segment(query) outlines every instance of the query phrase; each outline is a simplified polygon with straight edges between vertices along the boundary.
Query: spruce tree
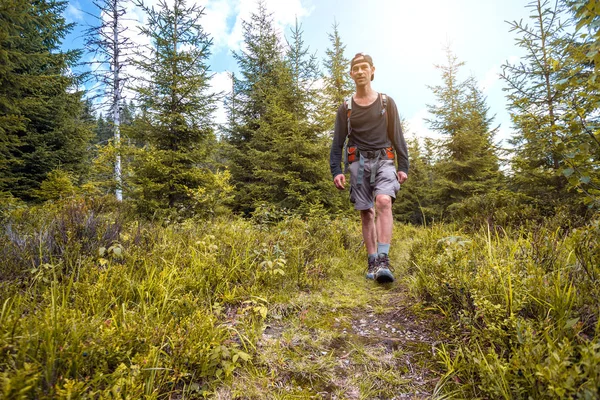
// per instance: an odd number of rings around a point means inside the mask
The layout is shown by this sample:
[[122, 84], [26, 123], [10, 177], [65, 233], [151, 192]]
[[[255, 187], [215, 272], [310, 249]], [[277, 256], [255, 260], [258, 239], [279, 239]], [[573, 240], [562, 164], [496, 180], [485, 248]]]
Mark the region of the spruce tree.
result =
[[565, 168], [562, 173], [568, 180], [568, 185], [571, 190], [577, 191], [579, 199], [585, 204], [596, 209], [600, 208], [600, 173], [597, 166], [600, 162], [600, 136], [597, 131], [600, 124], [600, 47], [600, 7], [597, 2], [585, 1], [567, 1], [576, 25], [576, 33], [564, 35], [569, 64], [567, 68], [562, 69], [556, 85], [558, 90], [568, 92], [564, 103], [565, 111], [560, 117], [568, 128], [557, 147], [565, 156]]
[[249, 213], [262, 204], [272, 205], [306, 212], [312, 207], [337, 207], [339, 200], [332, 196], [326, 162], [328, 143], [320, 134], [323, 129], [316, 117], [316, 84], [319, 74], [314, 56], [310, 54], [303, 41], [301, 28], [298, 24], [292, 31], [287, 49], [283, 47], [274, 26], [272, 16], [268, 12], [264, 3], [260, 1], [257, 12], [244, 22], [244, 49], [234, 54], [240, 70], [239, 78], [235, 79], [230, 105], [235, 99], [235, 107], [229, 107], [229, 126], [227, 139], [232, 149], [229, 153], [232, 174], [237, 187], [235, 204], [238, 211]]
[[350, 60], [346, 58], [344, 52], [346, 47], [342, 42], [339, 33], [337, 21], [332, 26], [333, 31], [328, 36], [331, 47], [325, 50], [326, 57], [324, 61], [325, 72], [322, 77], [324, 84], [323, 91], [323, 97], [324, 105], [322, 108], [322, 116], [324, 123], [326, 129], [332, 129], [334, 125], [337, 110], [340, 105], [346, 99], [353, 93], [354, 87], [348, 72]]
[[506, 82], [511, 117], [516, 133], [511, 142], [514, 148], [514, 156], [512, 160], [513, 182], [517, 190], [538, 200], [538, 204], [550, 212], [555, 204], [568, 200], [567, 180], [564, 174], [566, 166], [561, 144], [565, 136], [569, 136], [568, 129], [561, 121], [569, 97], [568, 90], [557, 85], [560, 77], [569, 73], [571, 63], [565, 52], [566, 43], [564, 39], [566, 23], [564, 11], [558, 1], [542, 0], [533, 0], [526, 7], [531, 11], [530, 18], [531, 25], [522, 21], [510, 22], [511, 30], [518, 34], [517, 45], [525, 50], [525, 55], [519, 63], [515, 64], [506, 63], [503, 67], [502, 79]]
[[447, 65], [437, 67], [442, 73], [443, 84], [431, 88], [437, 99], [437, 104], [427, 106], [434, 118], [428, 121], [431, 127], [444, 136], [439, 160], [436, 164], [440, 204], [445, 208], [472, 196], [495, 190], [500, 182], [498, 158], [493, 147], [493, 135], [495, 130], [491, 129], [492, 118], [488, 117], [488, 109], [483, 96], [472, 77], [463, 81], [459, 80], [459, 69], [464, 65], [448, 48], [447, 53]]
[[[434, 169], [433, 144], [430, 138], [424, 138], [424, 144], [421, 145], [418, 138], [414, 137], [415, 138], [407, 140], [409, 153], [410, 171], [410, 181], [406, 184], [402, 186], [401, 191], [394, 204], [394, 213], [395, 219], [406, 223], [419, 224], [426, 224], [434, 220], [438, 219], [441, 213], [440, 207], [436, 204], [436, 200], [440, 197], [436, 193], [436, 180]], [[405, 122], [401, 121], [405, 135], [409, 132]]]
[[135, 64], [143, 73], [142, 83], [136, 88], [141, 111], [135, 118], [129, 135], [144, 147], [129, 149], [136, 154], [133, 162], [132, 195], [139, 211], [146, 214], [160, 213], [167, 215], [178, 211], [180, 216], [186, 216], [196, 212], [192, 208], [193, 199], [201, 191], [216, 189], [209, 187], [215, 182], [208, 156], [215, 139], [211, 116], [215, 108], [215, 97], [209, 93], [209, 67], [207, 63], [212, 42], [199, 21], [204, 14], [203, 9], [196, 5], [188, 6], [185, 0], [176, 0], [172, 3], [161, 0], [155, 9], [140, 5], [147, 12], [148, 22], [141, 32], [150, 38], [151, 46], [140, 53]]
[[237, 63], [240, 71], [238, 75], [232, 75], [233, 83], [232, 92], [229, 96], [230, 102], [227, 109], [229, 122], [226, 132], [226, 140], [229, 145], [227, 157], [229, 161], [229, 165], [236, 188], [236, 194], [234, 204], [234, 210], [250, 213], [254, 208], [254, 199], [262, 199], [265, 193], [270, 193], [268, 188], [261, 188], [251, 184], [256, 182], [253, 169], [256, 163], [251, 150], [264, 150], [251, 143], [256, 132], [261, 126], [266, 118], [268, 95], [272, 93], [279, 83], [278, 71], [282, 70], [283, 57], [281, 45], [274, 27], [272, 17], [267, 11], [264, 2], [259, 2], [257, 12], [252, 14], [249, 21], [242, 21], [244, 41], [244, 46], [239, 52], [234, 52], [233, 56]]
[[63, 16], [67, 1], [33, 0], [7, 0], [0, 3], [0, 85], [0, 191], [10, 191], [13, 195], [25, 199], [32, 199], [34, 192], [51, 171], [59, 167], [78, 180], [85, 175], [86, 165], [84, 156], [91, 137], [91, 128], [86, 122], [82, 93], [76, 90], [79, 81], [78, 77], [70, 73], [70, 68], [74, 67], [80, 55], [79, 50], [60, 51], [61, 41], [73, 26], [66, 23]]

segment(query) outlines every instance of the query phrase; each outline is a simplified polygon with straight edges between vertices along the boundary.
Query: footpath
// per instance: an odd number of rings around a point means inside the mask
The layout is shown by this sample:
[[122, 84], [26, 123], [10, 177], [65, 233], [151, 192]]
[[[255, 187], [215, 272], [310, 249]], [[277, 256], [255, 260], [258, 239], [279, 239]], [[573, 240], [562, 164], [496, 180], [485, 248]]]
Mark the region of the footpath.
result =
[[444, 321], [442, 316], [410, 298], [400, 275], [394, 284], [383, 286], [364, 279], [364, 272], [356, 268], [330, 282], [319, 291], [301, 292], [291, 303], [272, 306], [257, 347], [251, 367], [239, 369], [231, 382], [218, 389], [215, 398], [220, 399], [436, 399], [436, 385], [440, 379], [441, 373], [435, 347], [443, 342]]

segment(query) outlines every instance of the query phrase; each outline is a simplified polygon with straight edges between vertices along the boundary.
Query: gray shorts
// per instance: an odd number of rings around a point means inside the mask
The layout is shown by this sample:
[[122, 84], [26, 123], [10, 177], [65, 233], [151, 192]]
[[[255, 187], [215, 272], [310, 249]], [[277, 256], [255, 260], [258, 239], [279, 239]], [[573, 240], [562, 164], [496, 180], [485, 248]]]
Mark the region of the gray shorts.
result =
[[349, 165], [350, 177], [350, 199], [356, 210], [366, 210], [373, 207], [376, 196], [382, 194], [390, 196], [394, 202], [397, 193], [400, 189], [400, 183], [398, 182], [396, 168], [393, 160], [385, 159], [379, 160], [374, 183], [370, 184], [371, 176], [371, 171], [377, 161], [376, 159], [365, 159], [362, 181], [361, 185], [357, 184], [359, 168], [359, 162], [355, 161]]

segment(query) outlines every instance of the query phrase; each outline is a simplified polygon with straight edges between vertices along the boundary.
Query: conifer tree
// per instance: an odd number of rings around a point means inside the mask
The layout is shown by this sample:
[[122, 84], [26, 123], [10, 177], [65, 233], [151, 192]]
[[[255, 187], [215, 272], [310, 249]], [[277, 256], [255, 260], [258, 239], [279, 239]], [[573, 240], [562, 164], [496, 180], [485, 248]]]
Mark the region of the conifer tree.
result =
[[233, 86], [230, 98], [235, 100], [228, 109], [229, 126], [227, 130], [227, 142], [231, 145], [228, 156], [231, 173], [236, 186], [235, 209], [247, 213], [253, 211], [255, 199], [264, 199], [265, 194], [271, 193], [267, 186], [252, 185], [257, 181], [253, 169], [256, 164], [253, 151], [267, 151], [266, 146], [260, 147], [254, 137], [260, 127], [266, 123], [269, 96], [273, 93], [278, 86], [283, 68], [282, 48], [271, 16], [267, 11], [265, 3], [259, 1], [257, 12], [252, 14], [249, 21], [243, 21], [244, 48], [238, 52], [234, 52], [233, 56], [238, 65], [240, 72], [237, 76], [233, 75]]
[[230, 153], [231, 170], [237, 186], [236, 197], [236, 209], [248, 213], [264, 203], [305, 212], [313, 205], [331, 207], [340, 200], [331, 196], [331, 192], [327, 169], [327, 144], [320, 134], [322, 130], [315, 115], [315, 86], [319, 73], [314, 57], [310, 55], [303, 42], [301, 29], [298, 25], [293, 29], [289, 46], [285, 50], [279, 40], [272, 19], [263, 2], [259, 2], [257, 11], [244, 25], [244, 50], [234, 54], [240, 69], [240, 78], [234, 80], [234, 87], [230, 99], [235, 99], [236, 107], [230, 108], [228, 141], [233, 149]]
[[[419, 142], [418, 138], [414, 137], [415, 138], [407, 140], [409, 153], [410, 171], [410, 182], [402, 186], [402, 190], [394, 203], [394, 215], [397, 220], [407, 223], [418, 224], [425, 224], [439, 218], [441, 212], [440, 207], [436, 204], [436, 200], [440, 198], [436, 193], [436, 189], [433, 159], [433, 145], [430, 138], [425, 138], [423, 147]], [[409, 132], [404, 121], [400, 121], [403, 123], [403, 131], [405, 135]]]
[[187, 6], [186, 0], [176, 0], [172, 3], [160, 0], [156, 9], [140, 5], [147, 12], [148, 22], [141, 32], [150, 38], [151, 47], [140, 53], [135, 64], [143, 73], [143, 81], [137, 88], [141, 113], [135, 117], [130, 134], [143, 148], [132, 149], [135, 154], [133, 169], [133, 197], [138, 208], [142, 213], [151, 214], [156, 212], [170, 214], [176, 210], [183, 216], [193, 213], [191, 204], [194, 197], [214, 184], [214, 176], [209, 167], [208, 156], [214, 140], [214, 134], [211, 116], [215, 108], [214, 95], [208, 94], [209, 84], [209, 67], [206, 62], [210, 54], [211, 41], [199, 21], [204, 14], [203, 9], [196, 5]]
[[63, 52], [59, 50], [62, 40], [73, 26], [66, 23], [62, 14], [67, 6], [67, 1], [32, 0], [7, 0], [0, 3], [0, 105], [0, 191], [10, 191], [13, 195], [25, 199], [32, 199], [34, 190], [38, 188], [49, 172], [59, 167], [78, 179], [84, 175], [86, 168], [84, 155], [91, 136], [90, 126], [85, 123], [84, 106], [81, 100], [82, 93], [76, 90], [78, 77], [70, 73], [70, 68], [74, 66], [80, 55], [80, 51], [74, 50]]
[[502, 77], [505, 82], [513, 124], [517, 131], [511, 142], [514, 148], [514, 157], [512, 161], [514, 176], [513, 182], [518, 190], [538, 200], [540, 205], [549, 208], [558, 201], [565, 201], [569, 196], [567, 189], [567, 180], [563, 172], [566, 167], [565, 156], [561, 150], [563, 138], [568, 135], [567, 129], [561, 121], [569, 95], [567, 90], [557, 85], [558, 80], [567, 73], [571, 65], [565, 51], [566, 43], [563, 39], [565, 31], [565, 14], [558, 1], [542, 0], [533, 0], [526, 7], [531, 11], [530, 18], [531, 25], [522, 21], [510, 22], [511, 30], [518, 34], [517, 45], [525, 50], [525, 54], [520, 63], [516, 64], [506, 63], [503, 67]]
[[565, 111], [561, 117], [568, 129], [562, 137], [558, 148], [565, 156], [565, 168], [562, 172], [568, 180], [569, 188], [578, 192], [583, 203], [596, 209], [600, 208], [600, 173], [597, 167], [600, 162], [600, 136], [597, 131], [600, 124], [600, 47], [600, 7], [596, 1], [565, 1], [572, 12], [576, 28], [575, 34], [567, 34], [563, 38], [566, 44], [569, 66], [562, 70], [556, 85], [558, 90], [568, 92], [564, 103]]
[[323, 80], [324, 84], [323, 93], [324, 102], [323, 113], [324, 124], [327, 129], [332, 129], [334, 125], [336, 113], [339, 105], [353, 93], [354, 87], [348, 73], [350, 60], [345, 57], [344, 52], [346, 47], [342, 42], [339, 33], [337, 21], [332, 26], [333, 32], [328, 34], [331, 47], [325, 50], [326, 57], [324, 60], [325, 72], [323, 75]]
[[440, 158], [436, 164], [437, 176], [441, 179], [437, 182], [440, 192], [440, 202], [444, 208], [461, 201], [466, 198], [496, 189], [500, 182], [498, 159], [492, 144], [494, 130], [490, 129], [493, 118], [487, 117], [488, 109], [483, 96], [472, 77], [464, 81], [459, 80], [459, 68], [465, 64], [458, 61], [455, 55], [447, 49], [447, 65], [437, 67], [442, 71], [443, 85], [431, 87], [437, 99], [437, 104], [428, 106], [430, 112], [435, 118], [428, 120], [433, 129], [444, 135]]

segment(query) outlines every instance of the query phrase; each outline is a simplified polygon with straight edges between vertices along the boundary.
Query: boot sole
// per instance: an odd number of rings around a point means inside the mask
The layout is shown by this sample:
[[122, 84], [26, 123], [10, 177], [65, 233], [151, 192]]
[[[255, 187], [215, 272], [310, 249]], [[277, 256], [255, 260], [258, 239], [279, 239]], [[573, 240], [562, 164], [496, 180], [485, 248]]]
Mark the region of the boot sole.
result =
[[375, 281], [379, 283], [389, 283], [394, 282], [394, 278], [392, 274], [389, 270], [385, 270], [383, 271], [378, 271], [378, 272], [375, 277]]

